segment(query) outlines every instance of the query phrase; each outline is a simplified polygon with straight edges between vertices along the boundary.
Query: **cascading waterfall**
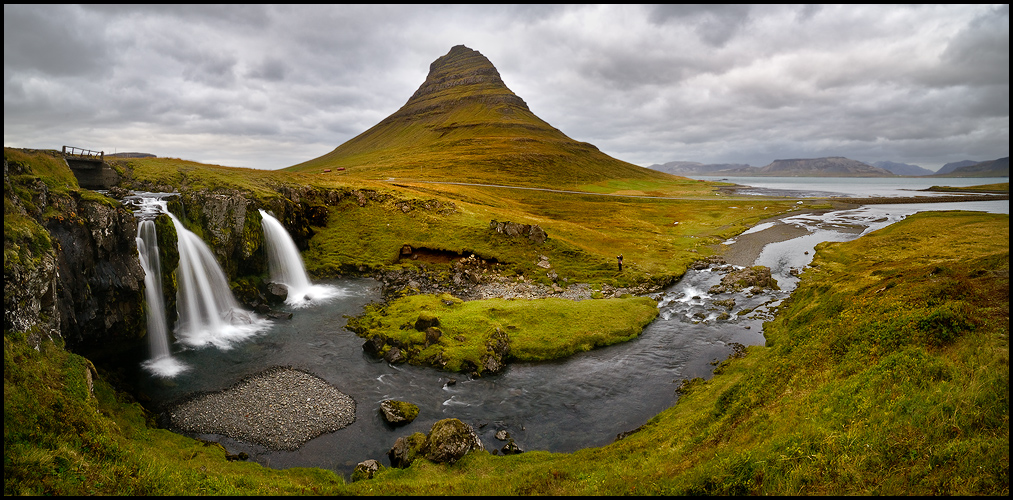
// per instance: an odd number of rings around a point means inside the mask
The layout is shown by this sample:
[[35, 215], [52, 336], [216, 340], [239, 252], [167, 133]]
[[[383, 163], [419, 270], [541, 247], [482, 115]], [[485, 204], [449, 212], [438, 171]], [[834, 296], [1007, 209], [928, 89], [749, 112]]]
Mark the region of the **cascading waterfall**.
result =
[[285, 285], [288, 289], [287, 304], [294, 307], [304, 306], [315, 302], [334, 297], [341, 292], [335, 287], [324, 285], [313, 285], [310, 280], [298, 249], [289, 233], [277, 219], [264, 210], [260, 210], [267, 249], [270, 275], [272, 282]]
[[179, 318], [175, 330], [177, 339], [188, 345], [196, 347], [211, 344], [223, 349], [229, 349], [232, 343], [248, 337], [267, 327], [270, 323], [241, 308], [235, 300], [224, 274], [209, 247], [194, 233], [185, 228], [177, 218], [169, 212], [162, 201], [161, 208], [171, 219], [177, 234], [179, 254], [179, 266], [177, 270], [177, 309]]
[[157, 376], [172, 377], [188, 369], [185, 365], [172, 358], [169, 346], [169, 340], [161, 278], [161, 269], [157, 243], [155, 224], [152, 220], [140, 220], [136, 239], [141, 265], [145, 275], [145, 294], [147, 305], [147, 326], [151, 358], [142, 365]]
[[210, 249], [197, 235], [190, 231], [170, 212], [160, 194], [147, 193], [138, 195], [139, 215], [142, 219], [139, 225], [137, 241], [141, 264], [145, 271], [145, 292], [148, 305], [148, 330], [152, 358], [143, 365], [157, 375], [171, 377], [188, 368], [172, 358], [161, 283], [161, 274], [155, 225], [152, 219], [162, 212], [169, 216], [176, 230], [179, 259], [177, 271], [177, 322], [173, 331], [177, 340], [190, 347], [213, 345], [222, 349], [229, 349], [233, 343], [249, 337], [269, 327], [271, 323], [240, 307], [233, 296], [226, 277]]

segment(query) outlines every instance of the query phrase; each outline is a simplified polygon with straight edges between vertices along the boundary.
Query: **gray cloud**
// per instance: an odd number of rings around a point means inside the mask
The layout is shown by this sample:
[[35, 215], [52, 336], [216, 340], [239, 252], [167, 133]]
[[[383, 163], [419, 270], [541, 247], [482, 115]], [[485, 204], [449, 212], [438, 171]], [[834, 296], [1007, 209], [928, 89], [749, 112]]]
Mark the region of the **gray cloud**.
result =
[[788, 6], [418, 5], [157, 5], [123, 6], [4, 5], [4, 145], [58, 148], [62, 142], [95, 149], [144, 151], [234, 166], [281, 168], [324, 154], [398, 110], [425, 79], [430, 63], [459, 43], [484, 53], [496, 66], [508, 87], [523, 98], [536, 114], [574, 139], [590, 142], [617, 158], [643, 165], [678, 160], [764, 165], [777, 158], [840, 155], [865, 161], [892, 160], [934, 168], [963, 158], [992, 159], [1009, 155], [1009, 6], [949, 5], [901, 6], [857, 5]]

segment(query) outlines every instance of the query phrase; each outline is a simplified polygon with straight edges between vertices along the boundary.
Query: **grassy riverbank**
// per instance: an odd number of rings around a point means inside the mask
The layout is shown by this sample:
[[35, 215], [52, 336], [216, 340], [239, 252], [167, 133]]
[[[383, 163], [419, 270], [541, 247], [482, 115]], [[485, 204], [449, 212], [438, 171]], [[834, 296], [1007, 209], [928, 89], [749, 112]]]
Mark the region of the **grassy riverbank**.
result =
[[533, 451], [506, 457], [477, 452], [450, 466], [417, 461], [407, 470], [384, 470], [374, 479], [349, 484], [332, 472], [315, 469], [272, 470], [252, 463], [227, 461], [225, 450], [155, 428], [140, 406], [112, 390], [84, 359], [46, 341], [37, 352], [16, 335], [5, 334], [5, 494], [564, 494], [1008, 494], [1009, 421], [1008, 416], [1008, 215], [951, 212], [919, 214], [853, 242], [820, 245], [813, 268], [806, 271], [796, 292], [764, 330], [769, 345], [749, 348], [745, 357], [724, 362], [713, 379], [688, 384], [678, 404], [658, 415], [635, 433], [611, 445], [564, 454]]

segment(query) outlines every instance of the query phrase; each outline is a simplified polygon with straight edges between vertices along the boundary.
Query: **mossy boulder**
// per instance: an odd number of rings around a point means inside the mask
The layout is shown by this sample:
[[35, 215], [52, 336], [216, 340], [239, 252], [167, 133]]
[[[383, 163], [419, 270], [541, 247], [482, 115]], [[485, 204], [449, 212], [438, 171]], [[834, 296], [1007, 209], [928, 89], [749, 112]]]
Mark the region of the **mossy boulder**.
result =
[[454, 463], [468, 453], [477, 450], [485, 450], [480, 439], [472, 427], [456, 418], [447, 418], [434, 423], [428, 435], [418, 433], [398, 438], [388, 455], [393, 467], [408, 468], [414, 460], [421, 457], [437, 463]]
[[419, 408], [415, 405], [411, 403], [403, 401], [389, 399], [381, 402], [380, 407], [383, 417], [388, 424], [395, 425], [405, 425], [412, 422], [419, 415]]

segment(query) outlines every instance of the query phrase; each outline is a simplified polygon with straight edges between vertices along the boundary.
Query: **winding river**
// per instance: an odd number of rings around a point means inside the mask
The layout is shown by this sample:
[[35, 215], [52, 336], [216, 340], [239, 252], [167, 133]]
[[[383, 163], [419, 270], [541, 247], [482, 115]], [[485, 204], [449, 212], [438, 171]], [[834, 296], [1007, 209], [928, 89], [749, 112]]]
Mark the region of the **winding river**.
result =
[[[709, 378], [716, 364], [733, 353], [736, 345], [763, 345], [762, 323], [771, 317], [771, 308], [787, 297], [797, 282], [791, 270], [807, 266], [819, 241], [848, 241], [922, 210], [969, 209], [1009, 214], [1007, 201], [968, 203], [956, 208], [940, 204], [871, 206], [816, 215], [800, 214], [756, 226], [749, 234], [776, 229], [778, 224], [791, 224], [806, 230], [804, 236], [766, 246], [754, 263], [770, 267], [782, 290], [752, 295], [746, 292], [713, 296], [707, 292], [722, 276], [717, 270], [690, 270], [679, 282], [663, 292], [651, 295], [659, 301], [660, 316], [635, 340], [551, 362], [510, 364], [502, 374], [477, 378], [409, 365], [391, 365], [363, 354], [362, 339], [344, 329], [347, 316], [358, 315], [366, 303], [379, 300], [379, 283], [370, 279], [335, 280], [316, 284], [334, 287], [335, 294], [308, 307], [294, 308], [291, 320], [276, 320], [269, 329], [228, 349], [175, 347], [174, 357], [192, 368], [172, 379], [156, 378], [141, 372], [143, 393], [159, 404], [174, 401], [194, 392], [223, 390], [241, 378], [278, 365], [303, 369], [324, 379], [356, 401], [356, 421], [348, 427], [313, 439], [295, 451], [276, 451], [217, 435], [195, 436], [222, 443], [230, 453], [246, 452], [252, 460], [273, 468], [322, 467], [348, 476], [358, 462], [372, 458], [388, 465], [386, 454], [398, 437], [415, 432], [427, 432], [435, 421], [453, 416], [473, 425], [488, 450], [504, 446], [494, 436], [498, 430], [506, 430], [522, 449], [564, 452], [608, 444], [620, 433], [633, 430], [677, 401], [676, 389], [683, 379]], [[394, 429], [383, 422], [378, 410], [379, 401], [390, 398], [409, 400], [420, 407], [419, 417], [407, 426]], [[714, 300], [735, 298], [734, 308], [715, 305]]]

